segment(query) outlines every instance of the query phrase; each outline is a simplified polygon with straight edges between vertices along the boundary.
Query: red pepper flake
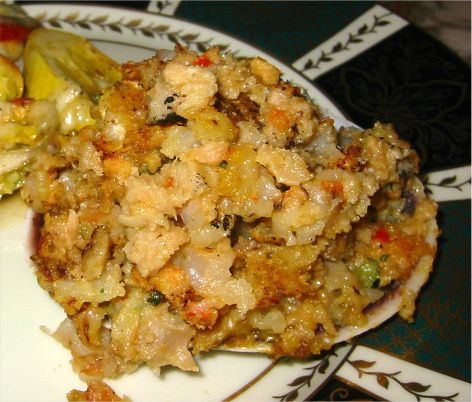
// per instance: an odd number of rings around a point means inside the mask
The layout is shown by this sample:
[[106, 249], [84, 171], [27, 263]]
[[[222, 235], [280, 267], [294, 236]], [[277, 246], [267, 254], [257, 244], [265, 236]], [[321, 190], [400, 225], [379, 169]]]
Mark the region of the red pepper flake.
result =
[[194, 302], [190, 301], [187, 305], [185, 309], [185, 313], [188, 318], [196, 321], [201, 325], [206, 325], [204, 326], [210, 325], [214, 323], [217, 317], [217, 310], [204, 305], [204, 304], [198, 302]]
[[25, 106], [33, 100], [29, 98], [25, 98], [21, 97], [23, 98], [16, 98], [12, 100], [11, 101], [12, 104], [19, 106]]
[[388, 231], [384, 228], [382, 227], [378, 229], [372, 237], [372, 240], [376, 240], [382, 243], [386, 243], [390, 241], [390, 235]]
[[204, 67], [208, 67], [213, 63], [206, 54], [203, 54], [195, 60], [194, 60], [192, 64], [196, 66]]
[[12, 24], [4, 23], [0, 25], [0, 42], [12, 41], [12, 40], [24, 42], [31, 31], [32, 30], [19, 24]]
[[164, 183], [164, 187], [168, 188], [173, 187], [174, 187], [174, 181], [172, 177], [168, 177]]

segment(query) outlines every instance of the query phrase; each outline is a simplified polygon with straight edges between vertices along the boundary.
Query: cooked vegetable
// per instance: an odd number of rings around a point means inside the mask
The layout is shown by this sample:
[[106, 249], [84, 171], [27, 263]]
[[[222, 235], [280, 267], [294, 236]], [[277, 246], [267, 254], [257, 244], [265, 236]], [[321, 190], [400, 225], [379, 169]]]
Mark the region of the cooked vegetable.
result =
[[368, 288], [375, 287], [378, 285], [379, 279], [379, 265], [378, 261], [372, 259], [368, 259], [368, 260], [359, 266], [355, 267], [355, 272], [361, 282], [364, 286]]
[[38, 136], [38, 130], [36, 127], [29, 125], [24, 125], [14, 122], [8, 122], [0, 125], [0, 148], [7, 149], [13, 148], [18, 144], [33, 145]]
[[23, 185], [26, 175], [27, 169], [31, 156], [30, 150], [20, 150], [18, 151], [0, 151], [0, 200], [3, 195], [12, 193]]
[[0, 175], [0, 198], [5, 194], [11, 194], [20, 187], [24, 184], [27, 172], [27, 166], [26, 164], [20, 168], [13, 171], [8, 172], [3, 175]]
[[386, 243], [390, 241], [390, 236], [388, 231], [383, 226], [376, 231], [372, 237], [372, 240], [381, 242], [382, 243]]
[[[28, 39], [24, 55], [25, 76], [24, 80], [18, 67], [5, 57], [0, 56], [0, 196], [12, 193], [23, 184], [36, 149], [46, 137], [55, 132], [66, 134], [94, 123], [91, 109], [104, 90], [122, 76], [118, 65], [94, 47], [84, 38], [63, 32], [39, 28], [32, 32]], [[15, 14], [21, 12], [13, 8], [0, 6], [0, 42], [5, 39], [14, 40], [22, 44], [30, 30], [38, 25], [31, 22], [21, 28], [15, 29], [21, 17]], [[7, 19], [2, 18], [4, 14], [9, 14]], [[26, 84], [26, 93], [24, 98], [24, 84]]]
[[41, 100], [37, 101], [19, 98], [9, 102], [0, 102], [0, 197], [5, 194], [10, 194], [20, 187], [23, 183], [36, 150], [47, 136], [56, 130], [58, 125], [57, 115], [55, 107], [53, 103]]
[[23, 92], [23, 78], [20, 71], [16, 65], [6, 57], [0, 55], [0, 101], [5, 101], [17, 98], [22, 96]]
[[[25, 75], [29, 96], [34, 98], [45, 99], [50, 97], [55, 92], [69, 86], [71, 82], [75, 83], [85, 90], [90, 99], [96, 100], [106, 88], [121, 78], [120, 68], [118, 64], [105, 55], [96, 48], [86, 39], [67, 32], [39, 28], [32, 32], [27, 42], [25, 52]], [[49, 82], [52, 86], [45, 85]]]
[[34, 99], [45, 99], [56, 102], [56, 106], [59, 114], [61, 131], [66, 132], [79, 129], [94, 122], [90, 112], [92, 102], [96, 102], [106, 88], [121, 78], [120, 66], [98, 50], [86, 39], [67, 32], [38, 28], [32, 32], [26, 44], [24, 55], [26, 91], [27, 96]]

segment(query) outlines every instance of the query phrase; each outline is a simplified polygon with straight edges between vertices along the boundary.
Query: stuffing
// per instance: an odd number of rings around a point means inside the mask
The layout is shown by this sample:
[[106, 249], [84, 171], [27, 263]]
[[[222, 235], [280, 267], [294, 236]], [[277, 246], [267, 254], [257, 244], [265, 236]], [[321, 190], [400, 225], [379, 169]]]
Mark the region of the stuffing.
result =
[[[423, 283], [429, 274], [437, 246], [436, 204], [425, 195], [421, 182], [417, 179], [418, 157], [408, 144], [400, 139], [391, 125], [377, 123], [372, 129], [336, 128], [332, 119], [322, 115], [317, 106], [303, 96], [300, 89], [283, 80], [279, 70], [261, 58], [239, 58], [211, 49], [202, 55], [178, 46], [172, 57], [122, 65], [122, 79], [106, 90], [89, 125], [66, 135], [52, 135], [47, 146], [41, 150], [23, 188], [23, 198], [40, 215], [39, 239], [34, 257], [39, 282], [69, 315], [54, 335], [72, 352], [74, 369], [90, 384], [86, 394], [108, 395], [111, 401], [120, 399], [98, 381], [134, 370], [144, 364], [156, 373], [168, 365], [191, 371], [198, 370], [194, 355], [216, 349], [241, 349], [263, 352], [275, 358], [282, 356], [307, 357], [332, 347], [345, 327], [369, 328], [370, 312], [403, 289], [402, 316], [410, 320], [419, 288], [409, 286], [409, 279], [420, 269]], [[83, 396], [82, 391], [74, 391], [69, 400]]]

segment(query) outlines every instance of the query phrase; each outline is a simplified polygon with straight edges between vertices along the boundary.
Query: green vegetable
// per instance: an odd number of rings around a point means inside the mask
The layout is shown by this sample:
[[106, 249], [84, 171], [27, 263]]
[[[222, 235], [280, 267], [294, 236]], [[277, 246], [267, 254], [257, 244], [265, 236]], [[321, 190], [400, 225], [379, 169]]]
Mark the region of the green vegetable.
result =
[[31, 154], [28, 150], [14, 150], [8, 151], [4, 150], [0, 150], [0, 200], [4, 194], [10, 194], [23, 185], [28, 170]]
[[23, 93], [23, 87], [24, 85], [23, 78], [20, 71], [16, 65], [7, 58], [0, 55], [0, 101], [5, 101], [10, 100], [21, 97]]
[[24, 53], [24, 76], [26, 91], [26, 97], [38, 100], [47, 100], [55, 103], [58, 112], [61, 132], [68, 133], [94, 123], [91, 111], [93, 103], [97, 101], [105, 90], [121, 78], [121, 70], [119, 65], [97, 49], [85, 38], [66, 32], [42, 28], [37, 28], [31, 32], [26, 43]]
[[156, 306], [161, 303], [164, 299], [164, 295], [160, 292], [156, 290], [152, 290], [149, 297], [147, 300], [147, 302], [154, 306]]
[[379, 281], [379, 265], [378, 261], [371, 259], [366, 259], [368, 260], [361, 265], [356, 267], [354, 271], [363, 285], [364, 286], [369, 288], [374, 287]]
[[8, 149], [17, 147], [19, 145], [34, 145], [37, 141], [39, 135], [39, 131], [36, 127], [15, 122], [8, 122], [0, 124], [0, 149]]
[[11, 194], [23, 185], [26, 177], [27, 171], [27, 167], [22, 168], [8, 172], [0, 176], [0, 200], [2, 197], [2, 195]]

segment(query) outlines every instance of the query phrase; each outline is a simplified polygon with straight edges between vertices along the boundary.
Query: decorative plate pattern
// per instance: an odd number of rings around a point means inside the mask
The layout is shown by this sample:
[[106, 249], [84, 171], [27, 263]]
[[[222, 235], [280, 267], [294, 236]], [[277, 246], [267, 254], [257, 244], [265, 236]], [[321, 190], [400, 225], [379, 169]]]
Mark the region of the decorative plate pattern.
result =
[[397, 384], [406, 392], [413, 396], [418, 400], [425, 399], [433, 399], [437, 401], [453, 401], [459, 396], [459, 391], [449, 395], [436, 395], [427, 393], [431, 386], [431, 384], [424, 384], [414, 381], [402, 381], [399, 377], [403, 372], [399, 370], [392, 372], [376, 371], [375, 367], [378, 363], [376, 361], [356, 360], [347, 360], [347, 363], [355, 369], [360, 379], [363, 375], [370, 376], [374, 376], [378, 385], [388, 390], [392, 382]]
[[348, 383], [354, 383], [357, 387], [368, 390], [371, 395], [378, 400], [425, 401], [429, 400], [440, 401], [465, 401], [470, 400], [470, 384], [463, 381], [453, 379], [437, 372], [418, 366], [392, 356], [358, 345], [336, 375]]
[[312, 80], [332, 69], [344, 63], [348, 60], [362, 53], [377, 43], [378, 43], [407, 25], [406, 21], [389, 11], [383, 7], [376, 5], [354, 21], [333, 37], [329, 39], [293, 63], [294, 67]]
[[423, 175], [422, 180], [426, 188], [426, 192], [430, 194], [436, 201], [446, 201], [464, 199], [471, 199], [471, 173], [470, 166], [466, 166], [458, 168], [444, 170], [428, 173]]
[[95, 15], [76, 11], [64, 15], [59, 12], [55, 14], [45, 12], [35, 15], [35, 18], [43, 24], [56, 29], [75, 29], [80, 28], [90, 31], [93, 36], [93, 31], [98, 28], [104, 31], [110, 31], [120, 35], [125, 35], [129, 33], [135, 35], [140, 34], [147, 38], [161, 40], [165, 39], [169, 42], [175, 44], [179, 44], [190, 47], [202, 52], [206, 51], [210, 46], [218, 46], [223, 52], [229, 48], [229, 43], [217, 43], [213, 37], [202, 39], [201, 35], [197, 31], [191, 32], [185, 32], [182, 28], [178, 28], [174, 25], [165, 24], [160, 21], [145, 23], [142, 18], [127, 19], [123, 18], [116, 19], [112, 17], [103, 10], [103, 14]]

